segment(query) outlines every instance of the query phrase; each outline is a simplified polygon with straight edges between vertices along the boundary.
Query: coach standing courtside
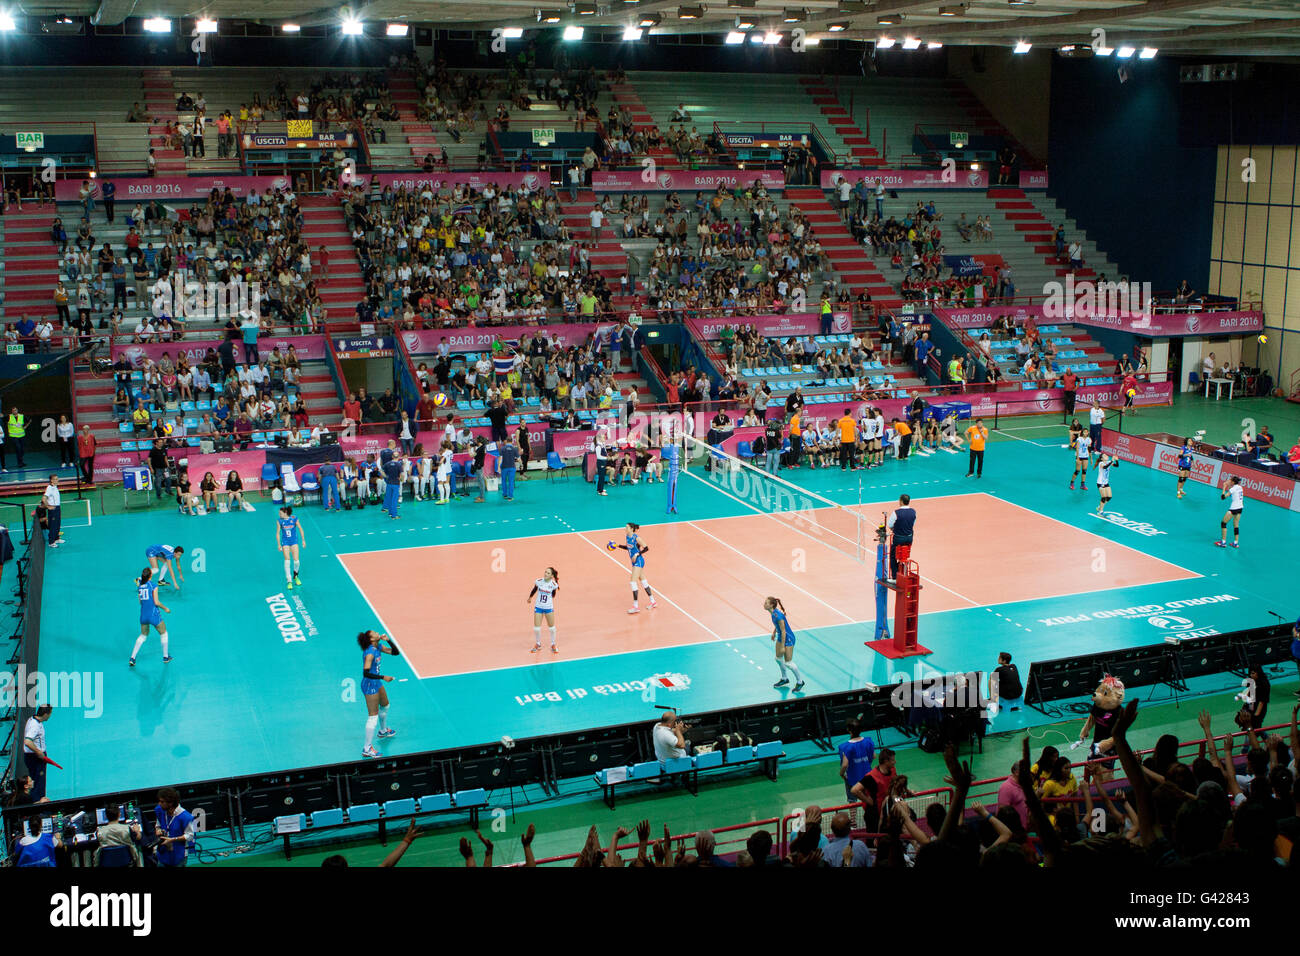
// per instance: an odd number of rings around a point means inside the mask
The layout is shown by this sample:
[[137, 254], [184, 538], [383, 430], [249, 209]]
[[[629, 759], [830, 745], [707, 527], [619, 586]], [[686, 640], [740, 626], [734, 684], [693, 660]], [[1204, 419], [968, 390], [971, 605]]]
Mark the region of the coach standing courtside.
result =
[[900, 562], [906, 562], [910, 557], [916, 519], [916, 512], [910, 505], [910, 495], [902, 494], [899, 499], [899, 506], [888, 516], [887, 525], [892, 534], [890, 549], [891, 582], [896, 580]]
[[982, 477], [982, 470], [984, 461], [985, 445], [989, 432], [982, 419], [977, 417], [974, 422], [966, 431], [966, 436], [969, 442], [969, 468], [965, 477]]

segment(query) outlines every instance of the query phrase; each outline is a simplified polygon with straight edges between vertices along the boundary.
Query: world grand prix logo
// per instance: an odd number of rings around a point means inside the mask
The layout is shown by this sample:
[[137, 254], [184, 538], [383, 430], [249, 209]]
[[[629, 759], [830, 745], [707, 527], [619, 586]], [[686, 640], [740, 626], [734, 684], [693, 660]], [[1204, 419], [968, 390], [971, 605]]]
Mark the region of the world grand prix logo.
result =
[[420, 352], [421, 338], [418, 332], [408, 332], [403, 334], [403, 341], [408, 352], [415, 353]]
[[537, 190], [539, 185], [538, 177], [534, 174], [530, 173], [523, 177], [522, 185], [531, 192]]
[[1173, 632], [1180, 632], [1192, 630], [1197, 626], [1194, 622], [1184, 617], [1171, 615], [1155, 615], [1148, 618], [1148, 623], [1157, 629]]
[[1200, 326], [1200, 319], [1196, 316], [1189, 316], [1185, 323], [1188, 334], [1195, 334], [1198, 330]]
[[658, 181], [659, 186], [664, 189], [671, 189], [674, 181], [671, 173], [667, 172], [664, 172], [659, 174]]

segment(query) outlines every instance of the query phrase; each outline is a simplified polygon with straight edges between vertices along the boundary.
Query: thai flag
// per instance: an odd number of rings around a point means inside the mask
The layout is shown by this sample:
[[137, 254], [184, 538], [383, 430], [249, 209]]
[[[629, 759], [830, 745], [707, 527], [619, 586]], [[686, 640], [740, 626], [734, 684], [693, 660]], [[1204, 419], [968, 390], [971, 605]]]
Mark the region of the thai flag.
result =
[[497, 375], [502, 376], [506, 375], [514, 368], [514, 353], [502, 352], [494, 355], [493, 359], [494, 369]]

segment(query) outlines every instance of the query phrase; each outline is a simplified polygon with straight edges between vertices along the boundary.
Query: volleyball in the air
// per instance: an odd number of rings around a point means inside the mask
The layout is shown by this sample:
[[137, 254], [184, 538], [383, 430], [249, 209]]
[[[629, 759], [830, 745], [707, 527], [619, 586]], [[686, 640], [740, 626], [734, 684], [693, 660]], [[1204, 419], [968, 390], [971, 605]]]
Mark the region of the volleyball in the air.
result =
[[1258, 343], [1261, 345], [1267, 344], [1268, 338], [1267, 334], [1261, 333], [1257, 338]]
[[606, 548], [608, 552], [613, 552], [617, 550], [617, 544], [611, 540], [607, 542]]
[[434, 397], [433, 401], [435, 406], [441, 408], [446, 406], [449, 400], [447, 395], [442, 392], [438, 392]]
[[1127, 396], [1131, 398], [1136, 396], [1136, 390], [1131, 388], [1126, 392]]
[[173, 434], [173, 423], [165, 423], [164, 428], [165, 434], [169, 436]]

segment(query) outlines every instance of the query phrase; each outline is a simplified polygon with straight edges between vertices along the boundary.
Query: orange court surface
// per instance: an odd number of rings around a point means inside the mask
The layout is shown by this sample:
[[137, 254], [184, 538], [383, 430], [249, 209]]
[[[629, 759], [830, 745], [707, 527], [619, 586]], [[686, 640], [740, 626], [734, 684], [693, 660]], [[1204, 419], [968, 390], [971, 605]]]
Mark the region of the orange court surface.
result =
[[[532, 655], [532, 603], [526, 595], [548, 565], [559, 570], [560, 588], [554, 604], [561, 660], [573, 660], [749, 637], [770, 632], [771, 624], [762, 604], [767, 595], [779, 595], [800, 629], [869, 622], [874, 619], [874, 544], [865, 565], [824, 542], [841, 539], [799, 530], [799, 519], [756, 514], [642, 526], [638, 535], [648, 550], [645, 574], [659, 605], [653, 611], [642, 593], [640, 614], [630, 615], [629, 566], [626, 551], [607, 552], [606, 541], [623, 542], [624, 528], [340, 554], [339, 559], [417, 675], [426, 678], [517, 667], [558, 658], [547, 647]], [[927, 498], [917, 503], [920, 514], [912, 556], [922, 573], [921, 615], [1201, 577], [1197, 573], [988, 494], [977, 493]], [[895, 502], [851, 505], [871, 520]], [[844, 516], [827, 507], [814, 513], [842, 526]]]

